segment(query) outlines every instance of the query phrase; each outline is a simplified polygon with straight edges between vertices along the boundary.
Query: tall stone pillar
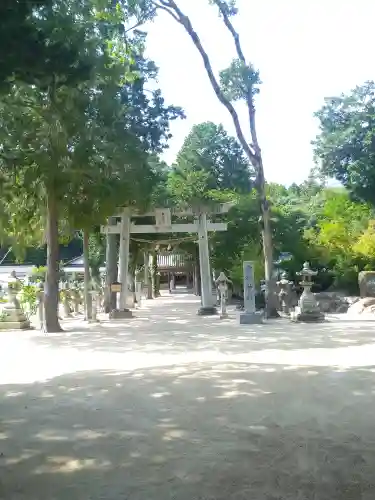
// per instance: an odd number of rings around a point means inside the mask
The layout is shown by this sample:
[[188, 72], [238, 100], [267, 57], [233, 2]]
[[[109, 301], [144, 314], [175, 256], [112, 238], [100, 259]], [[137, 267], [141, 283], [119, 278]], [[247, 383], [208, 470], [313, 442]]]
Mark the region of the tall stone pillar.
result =
[[130, 217], [128, 212], [124, 211], [121, 218], [120, 243], [119, 254], [119, 270], [118, 281], [122, 284], [119, 300], [119, 310], [126, 310], [127, 306], [129, 266], [129, 256], [130, 234]]
[[[111, 284], [116, 282], [118, 273], [117, 257], [118, 249], [117, 234], [112, 234], [108, 233], [106, 237], [106, 279], [105, 300], [104, 309], [106, 313], [108, 313], [116, 308], [116, 293], [111, 292]], [[116, 225], [116, 218], [111, 216], [108, 220], [108, 226]]]
[[240, 324], [251, 324], [262, 323], [263, 318], [260, 313], [256, 312], [255, 297], [255, 291], [254, 268], [254, 263], [250, 261], [244, 261], [243, 264], [244, 293], [244, 312], [240, 314]]
[[120, 237], [118, 273], [118, 280], [121, 284], [121, 290], [119, 294], [119, 306], [117, 310], [111, 312], [111, 317], [114, 319], [119, 319], [132, 317], [132, 312], [127, 307], [128, 286], [129, 278], [128, 280], [129, 272], [129, 255], [130, 233], [130, 222], [131, 224], [129, 209], [125, 209], [122, 214], [121, 219]]
[[201, 285], [201, 297], [202, 301], [200, 309], [198, 311], [198, 315], [211, 315], [216, 314], [217, 310], [213, 303], [212, 285], [210, 265], [208, 240], [207, 221], [207, 215], [203, 211], [198, 218], [198, 234], [199, 256], [200, 265]]

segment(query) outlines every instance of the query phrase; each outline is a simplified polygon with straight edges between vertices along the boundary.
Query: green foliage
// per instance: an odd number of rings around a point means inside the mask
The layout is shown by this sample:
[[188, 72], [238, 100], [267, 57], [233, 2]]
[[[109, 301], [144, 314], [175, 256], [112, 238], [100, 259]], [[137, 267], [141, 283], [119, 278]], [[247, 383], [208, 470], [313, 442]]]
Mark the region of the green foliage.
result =
[[37, 300], [37, 293], [38, 291], [36, 286], [32, 285], [23, 285], [19, 295], [19, 300], [22, 308], [29, 318], [30, 317], [36, 314], [37, 310], [38, 301]]
[[207, 187], [209, 180], [209, 173], [202, 171], [184, 171], [176, 168], [172, 171], [167, 184], [169, 192], [172, 193], [177, 202], [187, 205], [189, 204], [195, 206], [205, 203], [205, 204], [210, 200], [209, 191]]
[[244, 64], [239, 58], [232, 61], [229, 67], [220, 72], [220, 81], [222, 89], [225, 94], [230, 101], [237, 101], [246, 100], [249, 95], [256, 96], [259, 92], [259, 87], [262, 83], [260, 79], [259, 72], [250, 64]]
[[222, 125], [217, 125], [211, 122], [205, 122], [194, 127], [186, 138], [168, 178], [168, 190], [178, 202], [190, 203], [195, 205], [215, 198], [215, 192], [246, 193], [251, 189], [252, 172], [240, 146], [234, 138], [228, 135]]
[[320, 132], [314, 144], [316, 157], [319, 162], [322, 174], [336, 178], [358, 199], [368, 202], [375, 206], [375, 83], [370, 81], [356, 88], [350, 93], [339, 97], [327, 98], [324, 105], [316, 114], [320, 122]]
[[230, 17], [235, 15], [238, 13], [238, 9], [236, 7], [236, 0], [209, 0], [210, 5], [217, 5], [220, 9], [220, 10], [224, 12]]
[[32, 269], [31, 275], [29, 277], [29, 282], [33, 284], [36, 283], [44, 283], [46, 275], [47, 270], [46, 266], [40, 266]]
[[55, 74], [65, 75], [65, 79], [75, 78], [78, 74], [84, 72], [88, 77], [89, 65], [81, 57], [78, 41], [72, 37], [73, 33], [77, 33], [77, 29], [71, 30], [73, 20], [78, 24], [78, 20], [74, 15], [74, 10], [68, 15], [68, 2], [63, 0], [59, 2], [52, 0], [2, 0], [0, 4], [0, 48], [2, 56], [0, 60], [0, 85], [4, 91], [15, 80], [30, 83], [45, 83]]
[[245, 195], [239, 198], [238, 202], [229, 212], [225, 218], [228, 222], [228, 231], [216, 233], [213, 238], [213, 253], [212, 255], [214, 268], [231, 274], [233, 267], [241, 268], [242, 257], [245, 251], [252, 247], [257, 255], [261, 255], [261, 244], [259, 234], [259, 218], [258, 203], [256, 194], [253, 190], [249, 195]]

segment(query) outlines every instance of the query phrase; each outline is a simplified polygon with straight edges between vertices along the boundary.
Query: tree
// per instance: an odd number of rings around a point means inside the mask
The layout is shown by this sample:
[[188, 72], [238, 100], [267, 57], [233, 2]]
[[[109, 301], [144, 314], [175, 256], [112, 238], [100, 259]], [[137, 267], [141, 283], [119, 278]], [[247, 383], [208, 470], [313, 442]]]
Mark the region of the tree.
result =
[[324, 105], [316, 114], [320, 122], [320, 132], [314, 143], [316, 159], [322, 172], [325, 176], [337, 178], [357, 199], [369, 202], [375, 207], [375, 83], [371, 81], [357, 87], [347, 95], [343, 94], [339, 97], [327, 98]]
[[356, 293], [358, 286], [357, 280], [358, 272], [364, 269], [372, 260], [371, 256], [366, 253], [368, 239], [366, 233], [369, 221], [373, 218], [373, 211], [369, 204], [355, 202], [351, 200], [348, 192], [344, 188], [338, 189], [326, 189], [321, 192], [319, 204], [312, 205], [314, 212], [315, 223], [305, 228], [305, 236], [312, 261], [318, 266], [327, 268], [331, 271], [334, 281], [334, 285], [351, 293]]
[[[45, 313], [47, 331], [56, 331], [60, 329], [57, 316], [58, 294], [58, 253], [59, 221], [65, 219], [74, 224], [78, 221], [77, 209], [80, 213], [78, 228], [86, 228], [88, 213], [91, 217], [96, 213], [93, 209], [93, 201], [100, 192], [100, 201], [105, 193], [112, 204], [120, 200], [113, 195], [113, 185], [123, 187], [122, 199], [140, 199], [138, 185], [126, 174], [137, 165], [138, 175], [151, 183], [144, 147], [145, 137], [137, 137], [127, 120], [129, 106], [124, 102], [124, 86], [129, 79], [136, 80], [133, 68], [133, 57], [128, 48], [141, 45], [139, 36], [132, 40], [128, 36], [124, 37], [123, 19], [127, 20], [127, 13], [109, 0], [101, 4], [101, 10], [95, 0], [83, 0], [79, 3], [67, 0], [54, 5], [52, 11], [39, 13], [36, 22], [44, 20], [55, 29], [54, 34], [57, 40], [66, 36], [73, 46], [79, 47], [78, 55], [83, 57], [85, 69], [88, 61], [91, 66], [90, 81], [86, 80], [86, 73], [73, 75], [64, 73], [65, 66], [51, 73], [49, 79], [33, 85], [15, 82], [10, 91], [2, 100], [0, 109], [1, 135], [0, 169], [2, 176], [2, 187], [15, 181], [20, 185], [19, 190], [23, 198], [37, 207], [36, 215], [46, 222], [47, 262]], [[169, 109], [163, 117], [164, 123], [158, 140], [151, 133], [150, 140], [162, 141], [168, 124]], [[161, 94], [154, 93], [153, 111], [162, 107]], [[80, 58], [75, 66], [80, 67]], [[127, 182], [124, 187], [124, 179], [127, 175]]]
[[[265, 276], [267, 287], [267, 316], [277, 316], [275, 297], [272, 284], [273, 254], [270, 209], [270, 205], [267, 197], [262, 155], [256, 130], [255, 107], [255, 96], [259, 91], [260, 80], [258, 71], [246, 60], [238, 33], [234, 27], [232, 19], [238, 12], [234, 0], [209, 0], [211, 4], [216, 6], [220, 15], [234, 42], [237, 58], [234, 59], [229, 68], [220, 72], [220, 79], [216, 77], [209, 57], [202, 43], [189, 18], [180, 8], [175, 0], [150, 0], [155, 8], [166, 12], [177, 22], [183, 26], [201, 56], [204, 66], [212, 87], [218, 99], [230, 114], [235, 128], [238, 140], [255, 172], [255, 179], [254, 184], [258, 194], [259, 209], [262, 216], [262, 227], [263, 247], [265, 263]], [[247, 108], [249, 133], [252, 140], [247, 141], [245, 132], [241, 125], [238, 114], [233, 103], [238, 101], [243, 102]]]
[[0, 24], [0, 47], [2, 56], [0, 63], [0, 90], [4, 92], [9, 91], [14, 83], [21, 82], [37, 86], [47, 91], [51, 86], [64, 84], [73, 86], [79, 82], [89, 80], [92, 66], [88, 52], [81, 49], [89, 41], [87, 35], [90, 30], [86, 22], [89, 10], [96, 7], [94, 0], [90, 1], [83, 0], [75, 5], [71, 0], [2, 0], [0, 8], [1, 19]]
[[235, 139], [227, 134], [222, 125], [217, 125], [211, 122], [207, 122], [194, 126], [189, 134], [186, 138], [182, 147], [178, 154], [174, 168], [176, 173], [187, 175], [190, 172], [206, 173], [206, 191], [215, 190], [229, 190], [241, 193], [248, 193], [251, 188], [251, 172], [247, 158], [244, 157], [243, 150]]
[[[47, 74], [55, 62], [54, 58], [57, 56], [65, 58], [70, 51], [76, 61], [76, 54], [69, 48], [58, 42], [51, 45], [48, 30], [40, 29], [43, 24], [43, 28], [47, 28], [42, 22], [37, 23], [35, 17], [41, 18], [46, 10], [52, 8], [53, 0], [2, 0], [0, 7], [0, 49], [2, 56], [0, 60], [0, 85], [2, 86], [10, 80], [20, 80], [32, 82]], [[78, 47], [73, 47], [74, 51]]]

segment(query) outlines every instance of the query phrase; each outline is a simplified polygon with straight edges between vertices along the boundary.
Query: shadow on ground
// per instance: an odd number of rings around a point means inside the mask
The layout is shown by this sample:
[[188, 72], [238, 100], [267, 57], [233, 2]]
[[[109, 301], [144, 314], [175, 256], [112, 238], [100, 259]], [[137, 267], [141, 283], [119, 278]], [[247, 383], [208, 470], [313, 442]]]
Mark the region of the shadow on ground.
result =
[[66, 331], [52, 336], [37, 335], [32, 338], [37, 345], [59, 348], [65, 347], [85, 350], [118, 352], [141, 351], [145, 353], [176, 353], [204, 351], [219, 351], [225, 354], [238, 354], [269, 349], [295, 350], [300, 349], [331, 348], [366, 345], [374, 342], [375, 336], [374, 327], [371, 323], [336, 321], [319, 324], [296, 324], [284, 319], [269, 321], [262, 325], [238, 325], [235, 316], [235, 312], [231, 311], [232, 319], [222, 320], [217, 317], [197, 317], [194, 310], [188, 315], [185, 308], [173, 307], [165, 314], [155, 311], [136, 311], [135, 317], [124, 322], [118, 321], [108, 321], [95, 325], [80, 324], [79, 329], [68, 322], [64, 325]]
[[58, 377], [43, 383], [0, 386], [1, 415], [0, 452], [0, 498], [12, 500], [67, 500], [120, 500], [165, 500], [169, 498], [180, 500], [281, 500], [372, 500], [374, 495], [375, 445], [375, 368], [349, 369], [260, 366], [244, 364], [194, 365], [142, 370], [129, 373], [106, 371], [84, 372]]

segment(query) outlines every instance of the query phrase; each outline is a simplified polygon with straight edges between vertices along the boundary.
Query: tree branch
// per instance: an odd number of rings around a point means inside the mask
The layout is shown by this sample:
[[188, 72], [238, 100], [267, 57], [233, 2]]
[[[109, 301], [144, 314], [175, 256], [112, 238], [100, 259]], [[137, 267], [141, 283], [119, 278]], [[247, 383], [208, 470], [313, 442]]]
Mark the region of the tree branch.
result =
[[[259, 144], [256, 130], [255, 117], [255, 109], [253, 95], [253, 88], [251, 84], [247, 90], [246, 102], [248, 110], [250, 129], [250, 131], [255, 152], [259, 159], [261, 154], [261, 150]], [[224, 23], [227, 28], [231, 34], [234, 40], [235, 45], [237, 54], [240, 61], [245, 65], [247, 65], [246, 59], [241, 45], [240, 38], [238, 33], [235, 29], [230, 19], [228, 12], [225, 8], [220, 0], [214, 0], [223, 18]]]
[[169, 2], [168, 0], [162, 0], [154, 1], [156, 0], [151, 0], [152, 4], [153, 5], [154, 5], [156, 10], [157, 9], [162, 10], [166, 12], [172, 17], [179, 23], [181, 24], [181, 21], [179, 17], [173, 12], [172, 7]]
[[[157, 0], [163, 3], [166, 11], [183, 26], [189, 35], [200, 54], [209, 79], [215, 93], [218, 99], [226, 108], [231, 115], [238, 139], [245, 152], [254, 168], [257, 169], [258, 163], [257, 155], [253, 152], [245, 137], [241, 127], [238, 115], [234, 107], [222, 90], [215, 75], [208, 55], [204, 48], [198, 35], [195, 31], [189, 18], [183, 13], [174, 0]], [[153, 3], [156, 7], [157, 2], [153, 1]], [[173, 12], [170, 11], [172, 8]]]
[[[148, 16], [145, 16], [138, 20], [134, 25], [129, 28], [128, 27], [125, 31], [125, 35], [126, 34], [143, 25], [148, 20]], [[155, 14], [157, 9], [155, 7], [155, 9], [147, 15], [151, 15]]]

